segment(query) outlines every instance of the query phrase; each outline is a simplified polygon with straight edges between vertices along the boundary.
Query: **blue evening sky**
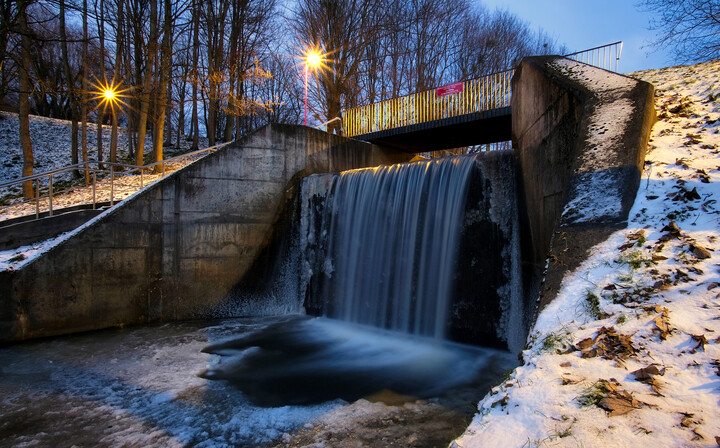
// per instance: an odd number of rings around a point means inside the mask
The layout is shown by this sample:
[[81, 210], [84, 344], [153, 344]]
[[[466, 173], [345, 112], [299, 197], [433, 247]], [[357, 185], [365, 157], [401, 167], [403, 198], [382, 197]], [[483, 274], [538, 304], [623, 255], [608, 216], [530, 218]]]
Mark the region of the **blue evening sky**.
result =
[[571, 52], [578, 51], [619, 41], [624, 42], [619, 68], [619, 72], [624, 73], [641, 70], [675, 65], [667, 52], [650, 48], [648, 43], [654, 39], [655, 32], [647, 30], [652, 15], [639, 9], [634, 0], [479, 0], [490, 9], [501, 8], [510, 10], [529, 23], [535, 28], [539, 27], [556, 39], [559, 44], [565, 44]]

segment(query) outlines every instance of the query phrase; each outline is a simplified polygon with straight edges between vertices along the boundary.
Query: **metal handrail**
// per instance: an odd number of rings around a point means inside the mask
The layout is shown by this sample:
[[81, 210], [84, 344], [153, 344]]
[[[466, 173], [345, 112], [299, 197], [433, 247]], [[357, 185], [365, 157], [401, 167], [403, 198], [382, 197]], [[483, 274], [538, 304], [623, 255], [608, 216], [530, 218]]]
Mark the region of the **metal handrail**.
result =
[[[515, 69], [511, 69], [474, 79], [462, 81], [437, 88], [352, 108], [342, 111], [342, 120], [344, 136], [351, 137], [468, 114], [506, 107], [510, 105], [511, 89], [511, 80]], [[616, 73], [624, 42], [619, 41], [613, 43], [566, 55], [564, 57], [612, 71], [612, 61], [614, 56]]]
[[[621, 56], [623, 45], [623, 41], [619, 41], [613, 43], [565, 55], [566, 58], [616, 72], [618, 72], [618, 64]], [[613, 59], [614, 61], [614, 70], [613, 67]]]
[[[96, 209], [96, 186], [98, 173], [109, 173], [111, 183], [110, 202], [111, 206], [114, 205], [114, 183], [116, 167], [123, 168], [123, 176], [138, 171], [140, 174], [140, 187], [144, 188], [143, 172], [158, 165], [162, 166], [161, 178], [165, 176], [165, 164], [184, 159], [206, 152], [215, 151], [230, 144], [232, 142], [227, 142], [215, 146], [201, 149], [160, 161], [147, 164], [143, 166], [112, 162], [88, 161], [62, 167], [48, 171], [0, 183], [0, 188], [4, 188], [30, 181], [35, 181], [35, 198], [23, 202], [35, 201], [35, 209], [36, 220], [40, 216], [40, 179], [48, 178], [48, 190], [49, 206], [48, 210], [49, 216], [53, 216], [53, 177], [69, 172], [78, 171], [83, 171], [87, 175], [91, 173], [93, 178], [92, 184], [93, 188], [93, 209]], [[110, 166], [110, 169], [104, 168], [92, 168], [87, 164], [94, 163], [102, 165]]]
[[510, 106], [510, 82], [514, 73], [514, 68], [474, 79], [463, 81], [432, 89], [345, 110], [342, 114], [344, 134], [349, 137], [376, 132], [479, 112]]

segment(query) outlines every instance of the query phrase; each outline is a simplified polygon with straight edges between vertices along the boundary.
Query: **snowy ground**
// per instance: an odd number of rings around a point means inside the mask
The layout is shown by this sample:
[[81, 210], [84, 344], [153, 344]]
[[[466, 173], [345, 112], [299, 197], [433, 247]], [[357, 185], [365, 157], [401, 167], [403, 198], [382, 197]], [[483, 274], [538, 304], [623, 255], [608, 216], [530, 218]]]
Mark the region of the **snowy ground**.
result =
[[[70, 121], [34, 116], [30, 116], [30, 130], [35, 162], [34, 173], [38, 174], [71, 165], [71, 132]], [[23, 159], [20, 145], [17, 114], [6, 112], [0, 112], [0, 184], [21, 177]], [[60, 195], [53, 198], [53, 206], [58, 208], [72, 204], [92, 203], [92, 187], [86, 187], [79, 181], [71, 182], [71, 174], [64, 174], [55, 177], [55, 193]], [[6, 219], [35, 213], [35, 202], [21, 204], [21, 186], [17, 185], [0, 190], [0, 217], [0, 221]], [[114, 199], [119, 200], [123, 199], [139, 189], [141, 182], [138, 174], [116, 179]], [[97, 126], [93, 123], [88, 123], [88, 160], [97, 161]], [[128, 137], [124, 128], [120, 128], [118, 135], [118, 160], [133, 164], [127, 160], [128, 148]], [[188, 151], [192, 143], [181, 138], [181, 147], [164, 147], [165, 159]], [[101, 179], [97, 187], [97, 202], [110, 200], [109, 179]], [[110, 144], [111, 126], [103, 126], [103, 148], [104, 160], [108, 159]], [[48, 210], [47, 187], [47, 179], [41, 183], [46, 187], [41, 189], [41, 211]], [[155, 180], [160, 176], [144, 175], [143, 182], [144, 186]], [[207, 148], [207, 138], [200, 138], [199, 148]], [[166, 172], [179, 168], [183, 164], [174, 164], [166, 167]], [[149, 155], [152, 149], [149, 138], [145, 146], [145, 153]], [[91, 167], [96, 167], [95, 163], [91, 163]]]
[[659, 122], [654, 126], [644, 174], [628, 227], [594, 248], [592, 256], [579, 268], [565, 277], [559, 296], [540, 314], [523, 355], [524, 364], [479, 403], [479, 412], [463, 436], [452, 442], [455, 447], [593, 446], [614, 447], [641, 446], [720, 446], [720, 203], [720, 97], [720, 61], [694, 66], [669, 68], [632, 74], [655, 85]]

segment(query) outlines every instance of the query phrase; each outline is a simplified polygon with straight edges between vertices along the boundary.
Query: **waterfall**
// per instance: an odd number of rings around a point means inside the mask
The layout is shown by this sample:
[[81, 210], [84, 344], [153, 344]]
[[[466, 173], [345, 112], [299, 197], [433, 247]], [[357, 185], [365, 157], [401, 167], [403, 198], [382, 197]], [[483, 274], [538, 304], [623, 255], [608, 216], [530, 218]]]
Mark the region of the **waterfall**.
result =
[[301, 241], [305, 259], [301, 275], [305, 288], [305, 306], [308, 313], [415, 335], [477, 343], [478, 331], [490, 334], [481, 336], [486, 344], [488, 338], [498, 340], [489, 344], [507, 346], [510, 314], [518, 311], [510, 305], [519, 293], [516, 283], [520, 262], [516, 254], [517, 224], [514, 193], [513, 159], [511, 154], [503, 159], [472, 155], [460, 156], [343, 172], [339, 174], [315, 175], [305, 179], [302, 186]]

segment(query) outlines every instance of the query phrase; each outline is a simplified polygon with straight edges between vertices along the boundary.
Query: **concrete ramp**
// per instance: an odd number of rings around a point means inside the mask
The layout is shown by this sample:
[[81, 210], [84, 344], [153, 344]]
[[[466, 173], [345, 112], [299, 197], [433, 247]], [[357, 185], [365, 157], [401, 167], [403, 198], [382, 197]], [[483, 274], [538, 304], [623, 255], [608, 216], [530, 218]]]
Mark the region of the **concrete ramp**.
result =
[[344, 138], [302, 126], [269, 125], [246, 139], [224, 148], [150, 186], [76, 230], [46, 253], [21, 265], [14, 271], [0, 272], [0, 341], [11, 341], [142, 323], [205, 317], [246, 274], [260, 253], [269, 243], [276, 223], [286, 202], [286, 191], [299, 179], [311, 173], [331, 172], [408, 161], [411, 155]]

